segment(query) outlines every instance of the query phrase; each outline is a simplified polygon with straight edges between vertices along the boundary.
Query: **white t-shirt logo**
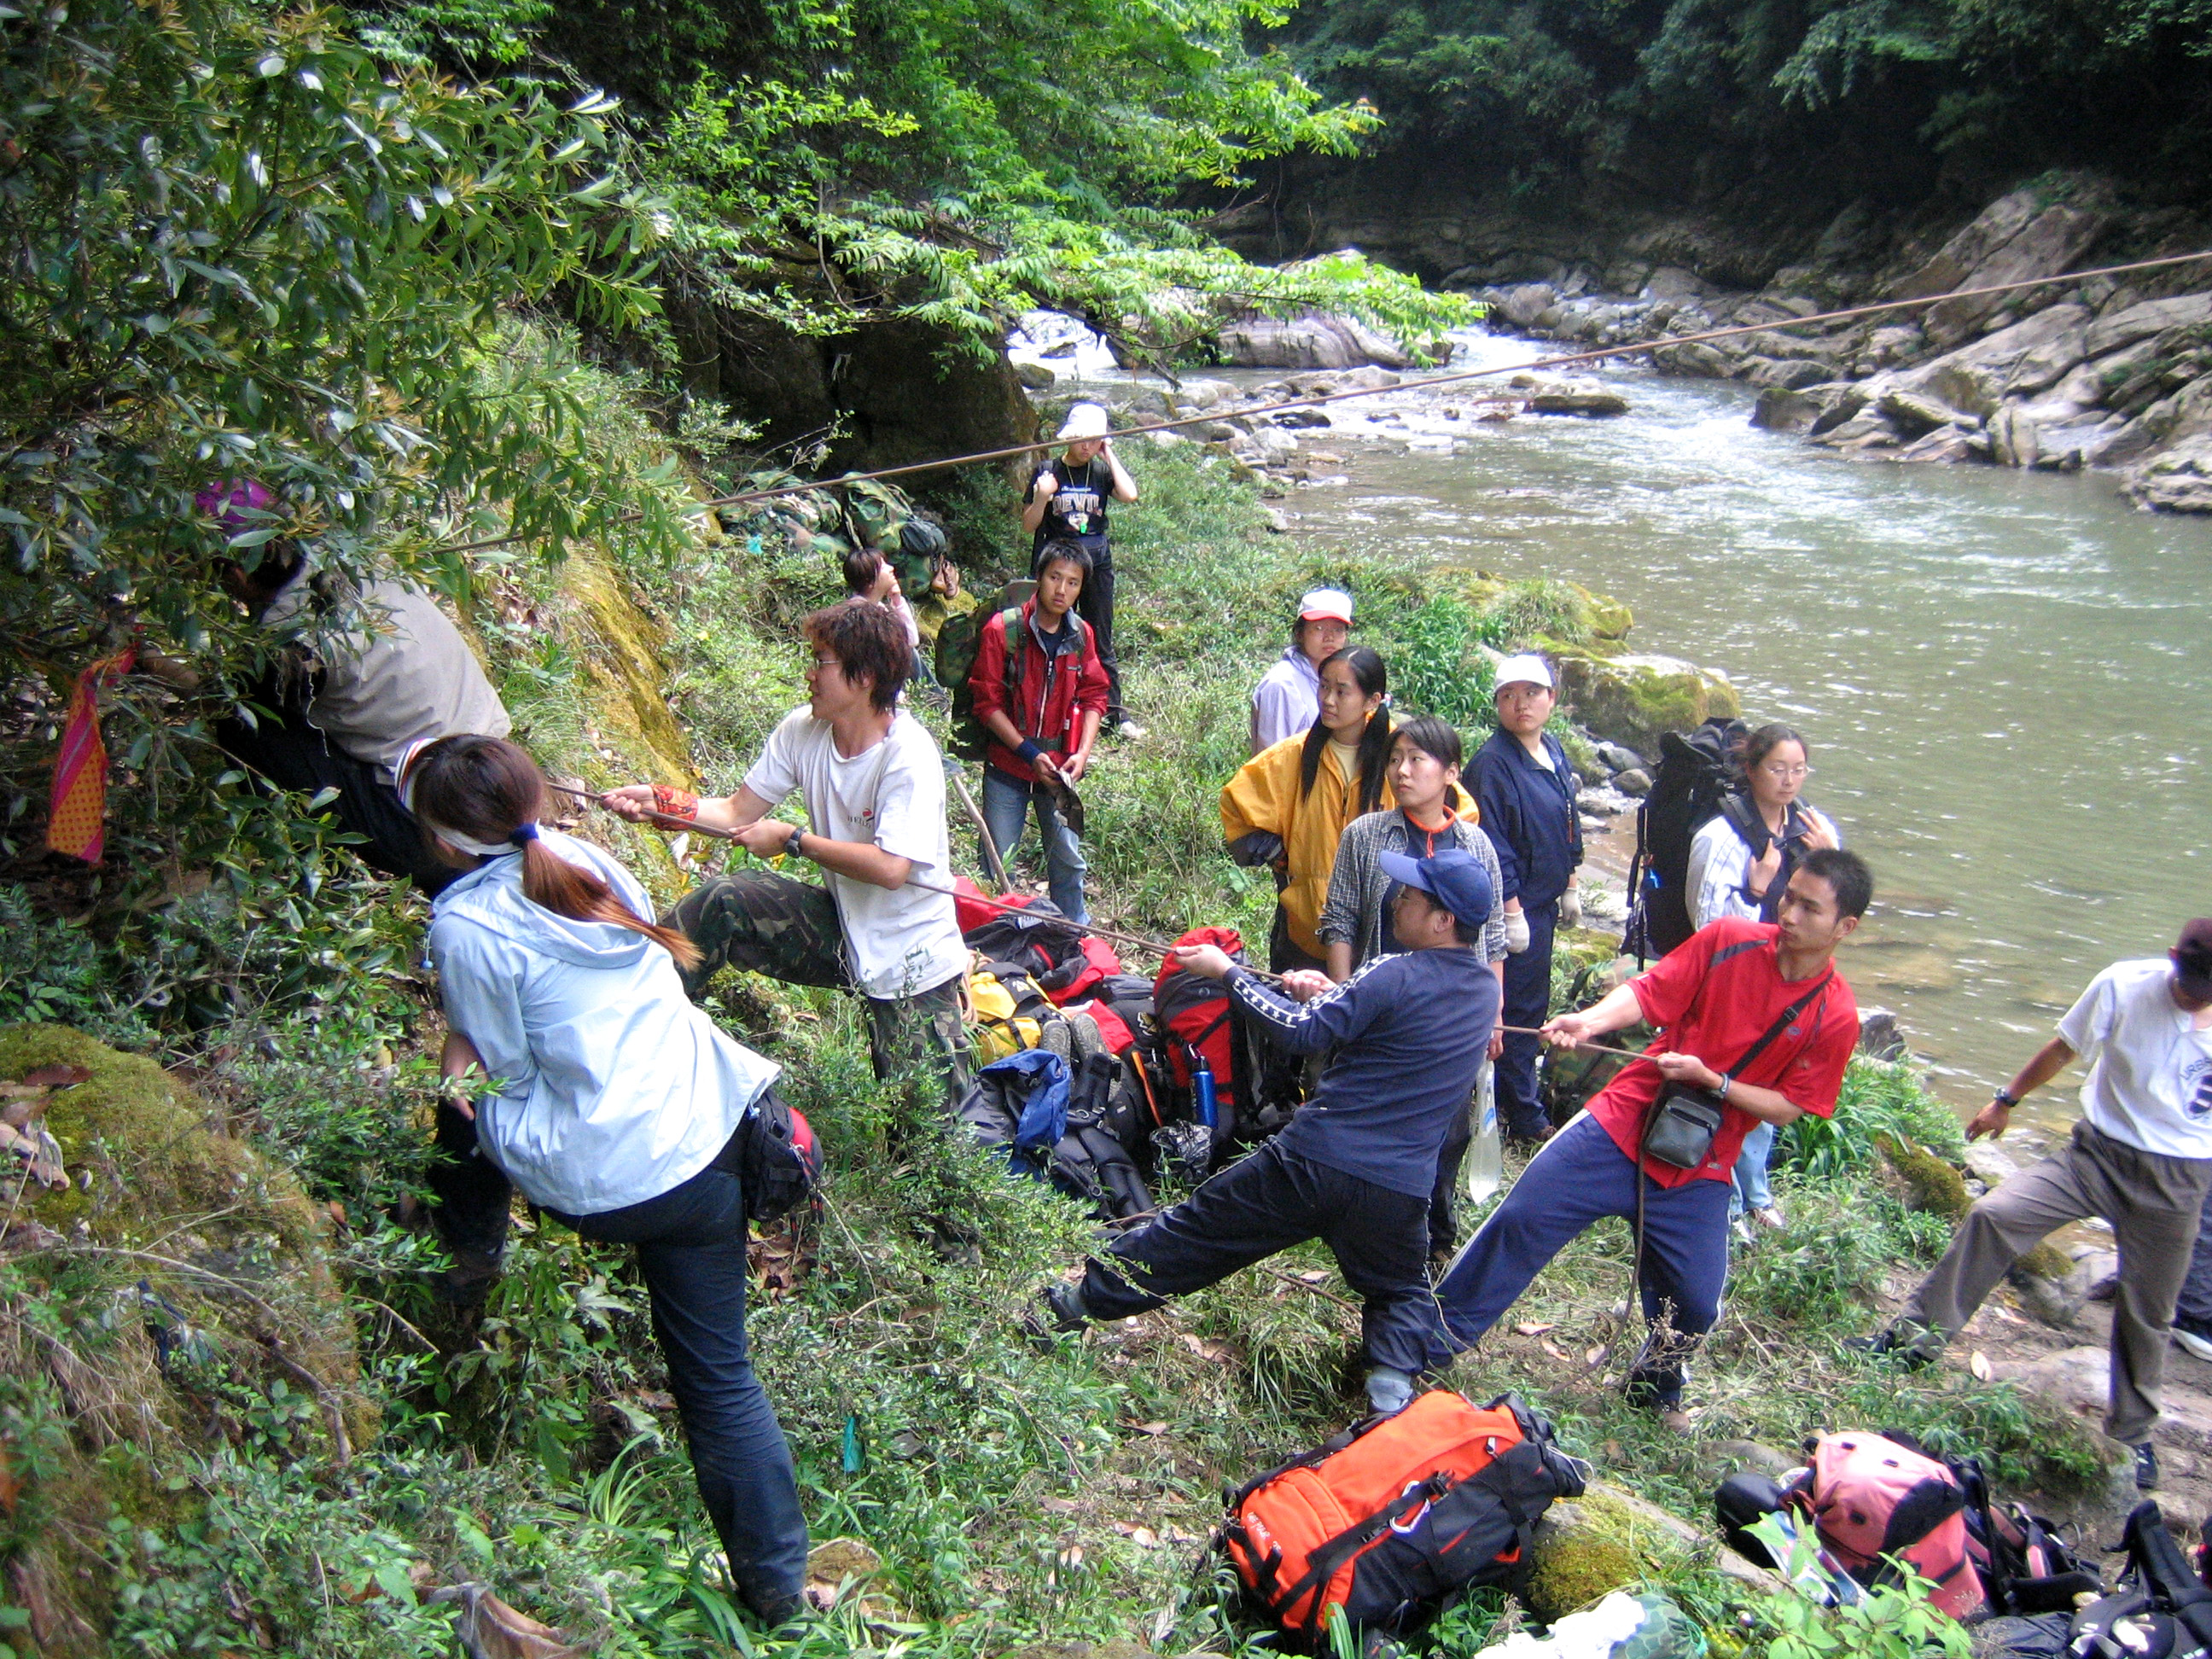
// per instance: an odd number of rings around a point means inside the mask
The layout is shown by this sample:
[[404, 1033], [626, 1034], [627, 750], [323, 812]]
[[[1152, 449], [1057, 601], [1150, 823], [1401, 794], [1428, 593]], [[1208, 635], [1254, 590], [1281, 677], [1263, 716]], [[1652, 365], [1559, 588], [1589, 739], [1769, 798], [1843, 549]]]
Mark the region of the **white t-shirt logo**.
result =
[[2183, 1087], [2189, 1099], [2185, 1109], [2191, 1120], [2201, 1121], [2212, 1115], [2212, 1060], [2198, 1059], [2185, 1065], [2183, 1073]]

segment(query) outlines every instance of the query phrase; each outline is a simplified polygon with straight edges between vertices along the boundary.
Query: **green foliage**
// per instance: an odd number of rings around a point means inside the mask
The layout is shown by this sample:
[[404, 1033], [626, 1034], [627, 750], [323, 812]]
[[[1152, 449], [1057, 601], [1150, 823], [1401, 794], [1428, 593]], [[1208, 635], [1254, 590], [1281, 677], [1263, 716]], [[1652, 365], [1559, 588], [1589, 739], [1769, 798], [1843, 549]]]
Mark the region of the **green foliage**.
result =
[[[1850, 1603], [1831, 1608], [1794, 1589], [1772, 1591], [1755, 1612], [1772, 1632], [1766, 1651], [1770, 1659], [1924, 1659], [1933, 1652], [1948, 1659], [1967, 1659], [1974, 1646], [1965, 1628], [1929, 1601], [1935, 1586], [1899, 1559], [1895, 1561], [1901, 1582], [1881, 1585]], [[1786, 1579], [1820, 1572], [1814, 1543], [1802, 1532], [1792, 1537], [1775, 1517], [1768, 1516], [1750, 1528], [1778, 1559], [1787, 1559]]]
[[[611, 325], [645, 319], [655, 301], [641, 281], [653, 235], [651, 203], [623, 186], [603, 100], [562, 112], [535, 93], [471, 92], [377, 63], [322, 12], [264, 13], [220, 0], [158, 8], [100, 0], [64, 13], [45, 9], [15, 23], [0, 78], [11, 161], [0, 192], [0, 242], [9, 249], [0, 344], [0, 513], [15, 554], [0, 576], [0, 635], [14, 655], [59, 678], [134, 628], [220, 672], [266, 655], [213, 578], [218, 552], [252, 566], [273, 540], [310, 536], [325, 568], [373, 574], [392, 559], [458, 591], [465, 567], [392, 542], [396, 528], [428, 519], [500, 521], [554, 546], [640, 514], [623, 533], [647, 545], [678, 534], [674, 469], [610, 473], [592, 453], [570, 386], [574, 360], [485, 350], [501, 309], [561, 291], [587, 317]], [[197, 489], [245, 475], [275, 490], [279, 505], [228, 541], [191, 503]]]
[[[1314, 0], [1290, 19], [1292, 60], [1328, 94], [1371, 98], [1386, 123], [1376, 142], [1429, 158], [1480, 145], [1480, 179], [1542, 209], [1555, 192], [1707, 166], [1741, 167], [1753, 153], [1777, 181], [1772, 201], [1806, 187], [1837, 207], [1864, 191], [1887, 201], [1901, 180], [1930, 179], [1929, 151], [2009, 180], [2039, 160], [2187, 179], [2212, 141], [2212, 127], [2192, 101], [2202, 59], [2212, 48], [2212, 9], [2195, 0], [1851, 0], [1612, 5], [1562, 0]], [[1832, 146], [1850, 133], [1854, 161], [1838, 167]], [[2095, 129], [2053, 124], [2060, 107]]]
[[1880, 1139], [1885, 1136], [1904, 1144], [1929, 1148], [1943, 1158], [1954, 1158], [1965, 1146], [1963, 1132], [1954, 1114], [1927, 1092], [1909, 1066], [1858, 1057], [1851, 1060], [1832, 1118], [1802, 1117], [1784, 1132], [1784, 1164], [1810, 1180], [1829, 1182], [1864, 1173], [1877, 1163]]

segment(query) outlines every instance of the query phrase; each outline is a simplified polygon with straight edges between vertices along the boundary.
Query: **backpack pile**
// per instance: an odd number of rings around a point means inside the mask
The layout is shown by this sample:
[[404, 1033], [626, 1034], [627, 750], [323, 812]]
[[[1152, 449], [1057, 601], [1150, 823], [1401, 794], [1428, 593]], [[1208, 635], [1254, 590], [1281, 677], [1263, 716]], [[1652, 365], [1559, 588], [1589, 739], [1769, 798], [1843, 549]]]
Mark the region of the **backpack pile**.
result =
[[985, 1065], [955, 1114], [984, 1146], [1005, 1152], [1012, 1167], [1086, 1203], [1098, 1220], [1126, 1218], [1151, 1210], [1152, 1194], [1113, 1120], [1121, 1062], [1106, 1048], [1097, 1024], [1086, 1014], [1053, 1019], [1040, 1043]]
[[1480, 1408], [1454, 1392], [1428, 1391], [1393, 1415], [1374, 1418], [1252, 1481], [1230, 1497], [1230, 1518], [1216, 1539], [1256, 1605], [1297, 1643], [1325, 1650], [1333, 1608], [1354, 1629], [1400, 1637], [1425, 1626], [1455, 1592], [1488, 1583], [1514, 1584], [1525, 1577], [1534, 1527], [1553, 1500], [1582, 1493], [1589, 1468], [1556, 1446], [1551, 1426], [1510, 1395]]
[[1692, 842], [1698, 829], [1737, 799], [1735, 755], [1750, 730], [1741, 720], [1714, 719], [1686, 736], [1668, 732], [1661, 739], [1661, 758], [1650, 791], [1638, 807], [1636, 847], [1628, 878], [1630, 911], [1623, 948], [1643, 960], [1663, 956], [1687, 939], [1693, 931], [1686, 878]]

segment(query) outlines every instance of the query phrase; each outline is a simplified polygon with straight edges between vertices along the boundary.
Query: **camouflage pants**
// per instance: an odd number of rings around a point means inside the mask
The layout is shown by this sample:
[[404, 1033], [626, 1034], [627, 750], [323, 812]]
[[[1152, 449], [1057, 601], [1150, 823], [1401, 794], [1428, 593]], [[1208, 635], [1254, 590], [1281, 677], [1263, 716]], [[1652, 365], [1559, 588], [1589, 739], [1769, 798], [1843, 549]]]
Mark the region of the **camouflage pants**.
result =
[[[768, 872], [748, 871], [710, 878], [684, 896], [664, 920], [697, 945], [702, 960], [684, 976], [685, 989], [696, 1000], [715, 975], [726, 967], [758, 973], [783, 982], [842, 989], [854, 988], [847, 966], [842, 924], [834, 898], [825, 888]], [[889, 1080], [917, 1070], [938, 1073], [949, 1109], [969, 1087], [969, 1046], [960, 1006], [960, 979], [957, 977], [913, 996], [892, 999], [865, 998], [872, 1064], [878, 1079]]]

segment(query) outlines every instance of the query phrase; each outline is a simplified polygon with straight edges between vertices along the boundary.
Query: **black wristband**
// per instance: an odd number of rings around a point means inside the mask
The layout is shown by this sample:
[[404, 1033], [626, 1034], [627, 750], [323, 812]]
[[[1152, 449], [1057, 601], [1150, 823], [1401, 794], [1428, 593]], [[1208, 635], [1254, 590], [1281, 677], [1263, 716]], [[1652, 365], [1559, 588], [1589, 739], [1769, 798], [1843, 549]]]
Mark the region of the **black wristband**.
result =
[[2018, 1105], [2020, 1102], [2020, 1097], [2011, 1093], [2008, 1088], [2000, 1088], [1993, 1093], [1993, 1101], [1997, 1104], [2008, 1109]]
[[800, 847], [800, 843], [805, 832], [803, 827], [794, 826], [786, 843], [785, 853], [792, 856], [804, 856]]

